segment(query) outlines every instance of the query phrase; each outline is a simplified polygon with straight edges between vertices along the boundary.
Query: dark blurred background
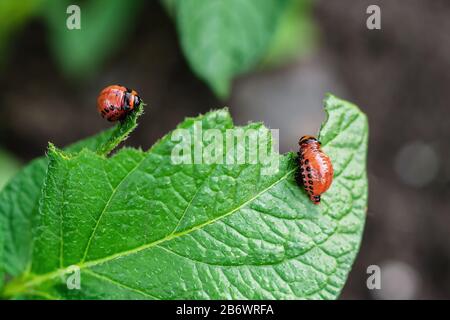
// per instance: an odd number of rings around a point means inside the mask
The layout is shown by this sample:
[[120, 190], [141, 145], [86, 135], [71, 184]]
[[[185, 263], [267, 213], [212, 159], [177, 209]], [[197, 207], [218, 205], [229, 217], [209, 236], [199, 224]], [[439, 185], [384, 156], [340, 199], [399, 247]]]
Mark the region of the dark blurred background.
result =
[[[330, 92], [355, 103], [368, 115], [370, 126], [369, 155], [369, 207], [362, 247], [342, 294], [341, 299], [450, 299], [450, 1], [446, 0], [339, 0], [306, 1], [308, 5], [293, 6], [290, 10], [292, 43], [287, 54], [263, 60], [257, 68], [234, 80], [230, 96], [219, 100], [206, 84], [197, 78], [190, 68], [180, 47], [177, 31], [172, 18], [158, 1], [139, 1], [127, 26], [122, 25], [128, 14], [122, 13], [120, 30], [112, 26], [109, 36], [114, 39], [115, 46], [99, 44], [98, 52], [87, 52], [95, 61], [84, 71], [74, 77], [71, 67], [79, 62], [78, 49], [53, 32], [47, 15], [56, 9], [45, 4], [46, 0], [0, 1], [0, 15], [0, 28], [0, 188], [14, 172], [28, 161], [43, 154], [49, 140], [60, 147], [95, 133], [111, 125], [97, 115], [95, 104], [97, 94], [106, 84], [119, 83], [135, 88], [149, 105], [137, 129], [127, 143], [146, 149], [186, 117], [227, 105], [238, 125], [251, 121], [264, 121], [270, 128], [280, 128], [280, 152], [294, 150], [299, 135], [316, 134], [323, 119], [322, 102], [325, 93]], [[367, 267], [373, 264], [380, 265], [382, 272], [382, 290], [367, 290]], [[368, 30], [366, 26], [366, 9], [371, 3], [381, 7], [381, 30]]]

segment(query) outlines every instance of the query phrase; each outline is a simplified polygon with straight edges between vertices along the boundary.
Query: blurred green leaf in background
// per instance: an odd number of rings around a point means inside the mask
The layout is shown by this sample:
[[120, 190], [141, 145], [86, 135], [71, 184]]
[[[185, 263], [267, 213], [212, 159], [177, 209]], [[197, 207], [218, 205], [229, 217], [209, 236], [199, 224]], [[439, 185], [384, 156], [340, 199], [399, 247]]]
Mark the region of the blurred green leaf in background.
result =
[[312, 0], [216, 0], [207, 1], [199, 0], [163, 0], [163, 3], [171, 16], [175, 19], [182, 48], [191, 67], [196, 74], [208, 84], [218, 97], [225, 98], [229, 95], [232, 80], [237, 76], [250, 70], [262, 62], [267, 66], [285, 63], [297, 57], [310, 52], [314, 47], [317, 32], [312, 17]]
[[277, 25], [290, 0], [263, 0], [255, 1], [233, 0], [213, 0], [209, 1], [197, 0], [172, 0], [165, 2], [176, 22], [182, 48], [193, 71], [210, 86], [217, 96], [223, 98], [227, 97], [230, 91], [231, 82], [235, 76], [244, 73], [256, 65], [266, 53]]
[[0, 150], [0, 191], [3, 189], [4, 185], [8, 182], [10, 178], [12, 178], [19, 169], [20, 167], [19, 163], [15, 158], [5, 151], [1, 149]]
[[0, 64], [4, 64], [6, 60], [8, 46], [12, 36], [28, 22], [32, 18], [37, 14], [45, 1], [46, 0], [21, 0], [19, 1], [3, 0], [0, 3]]
[[[103, 0], [97, 0], [84, 2], [69, 0], [46, 0], [49, 2], [45, 11], [45, 16], [49, 29], [49, 39], [52, 50], [64, 73], [73, 77], [82, 77], [92, 75], [101, 65], [108, 56], [126, 42], [124, 40], [131, 29], [136, 23], [138, 10], [141, 1]], [[81, 29], [69, 30], [66, 25], [66, 21], [69, 16], [66, 12], [68, 5], [79, 3], [81, 14]]]
[[[261, 64], [265, 66], [279, 65], [310, 52], [314, 47], [317, 34], [312, 15], [312, 0], [160, 0], [176, 25], [180, 43], [187, 60], [193, 71], [200, 79], [204, 80], [218, 97], [225, 98], [229, 95], [233, 79], [237, 76], [253, 69]], [[48, 30], [47, 38], [52, 53], [64, 74], [70, 78], [82, 79], [98, 73], [106, 60], [118, 50], [129, 43], [126, 39], [139, 20], [139, 11], [143, 4], [142, 0], [95, 0], [85, 1], [63, 0], [1, 0], [0, 6], [0, 63], [7, 56], [6, 52], [13, 35], [35, 16], [41, 18]], [[66, 9], [72, 5], [78, 5], [80, 9], [81, 29], [68, 29], [66, 22], [71, 15]], [[130, 49], [138, 49], [138, 44]]]
[[263, 62], [264, 66], [275, 66], [287, 63], [299, 57], [302, 57], [313, 52], [317, 45], [318, 31], [312, 13], [313, 0], [291, 0], [284, 12], [281, 18]]

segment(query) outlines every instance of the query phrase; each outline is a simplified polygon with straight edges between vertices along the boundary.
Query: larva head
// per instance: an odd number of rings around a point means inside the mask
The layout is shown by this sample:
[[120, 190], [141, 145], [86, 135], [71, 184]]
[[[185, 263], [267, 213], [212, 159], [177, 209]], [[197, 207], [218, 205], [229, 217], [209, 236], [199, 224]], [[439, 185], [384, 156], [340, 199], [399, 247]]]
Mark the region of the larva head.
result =
[[319, 145], [321, 144], [314, 136], [306, 135], [301, 138], [300, 137], [299, 144], [301, 146], [305, 146], [312, 143], [318, 143]]
[[139, 97], [136, 92], [135, 94], [133, 94], [134, 99], [133, 103], [134, 101], [133, 105], [134, 103], [134, 107], [138, 107], [141, 103], [142, 102], [140, 97]]
[[319, 195], [311, 195], [310, 198], [312, 202], [316, 205], [320, 204], [321, 198], [321, 196]]
[[138, 94], [135, 90], [127, 88], [125, 88], [126, 90], [125, 95], [124, 106], [125, 110], [133, 110], [140, 105], [141, 101], [141, 100]]
[[141, 104], [141, 99], [136, 91], [120, 85], [111, 85], [102, 90], [97, 99], [97, 108], [102, 117], [106, 118], [109, 121], [116, 121], [125, 119], [135, 108]]

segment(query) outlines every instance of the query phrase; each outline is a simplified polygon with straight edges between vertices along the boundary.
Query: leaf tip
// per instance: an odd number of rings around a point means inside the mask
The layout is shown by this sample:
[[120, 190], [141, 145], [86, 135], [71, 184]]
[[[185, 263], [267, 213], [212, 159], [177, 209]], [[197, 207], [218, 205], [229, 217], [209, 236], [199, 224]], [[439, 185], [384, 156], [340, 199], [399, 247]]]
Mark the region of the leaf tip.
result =
[[211, 89], [214, 93], [220, 100], [224, 100], [228, 97], [230, 92], [231, 82], [229, 79], [222, 79], [216, 80], [210, 79], [206, 79], [206, 80], [209, 84]]
[[50, 142], [48, 142], [48, 148], [46, 153], [48, 157], [52, 158], [57, 157], [64, 159], [70, 159], [70, 158], [69, 154], [60, 149]]
[[355, 104], [347, 100], [342, 99], [336, 96], [331, 93], [327, 93], [325, 94], [324, 103], [325, 111], [330, 111], [341, 107], [345, 107], [351, 109], [352, 109], [357, 112], [366, 117], [365, 113]]

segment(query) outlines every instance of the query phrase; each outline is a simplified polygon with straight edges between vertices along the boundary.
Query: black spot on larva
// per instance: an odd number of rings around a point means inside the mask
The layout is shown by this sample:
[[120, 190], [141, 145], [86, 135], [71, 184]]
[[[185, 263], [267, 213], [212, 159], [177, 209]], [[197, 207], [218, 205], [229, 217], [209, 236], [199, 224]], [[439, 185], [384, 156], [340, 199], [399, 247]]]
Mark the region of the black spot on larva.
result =
[[308, 174], [308, 178], [310, 178], [311, 180], [312, 176], [311, 174], [310, 174]]
[[112, 105], [110, 105], [109, 110], [112, 111], [116, 108]]
[[311, 171], [311, 167], [307, 167], [306, 169], [309, 173]]
[[313, 186], [310, 185], [309, 188], [311, 190], [313, 190]]
[[300, 167], [300, 171], [303, 172], [304, 170], [304, 168], [302, 167]]
[[313, 181], [312, 180], [307, 181], [310, 182], [308, 183], [312, 185], [313, 183]]
[[306, 166], [309, 162], [309, 160], [307, 158], [305, 161]]
[[304, 180], [305, 176], [305, 175], [303, 174], [301, 175]]

